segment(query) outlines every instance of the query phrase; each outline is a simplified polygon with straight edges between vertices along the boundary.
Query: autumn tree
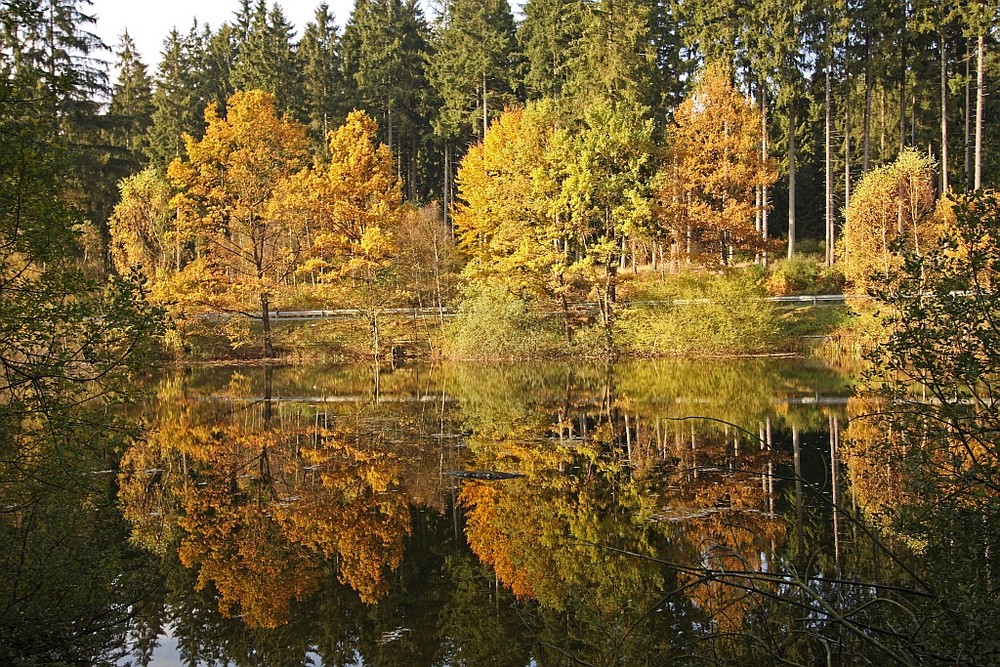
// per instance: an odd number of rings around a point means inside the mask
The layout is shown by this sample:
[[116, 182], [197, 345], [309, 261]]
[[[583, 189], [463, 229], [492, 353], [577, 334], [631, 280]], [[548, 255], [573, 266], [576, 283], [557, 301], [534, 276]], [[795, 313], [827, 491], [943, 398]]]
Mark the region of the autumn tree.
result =
[[905, 151], [895, 162], [872, 171], [859, 182], [846, 213], [846, 220], [840, 245], [840, 258], [845, 276], [855, 291], [863, 293], [875, 282], [884, 281], [900, 265], [901, 257], [894, 245], [897, 240], [902, 240], [905, 246], [919, 252], [935, 207], [936, 202], [932, 161], [912, 151]]
[[759, 186], [771, 186], [777, 178], [773, 163], [762, 159], [760, 148], [760, 114], [731, 84], [730, 75], [722, 65], [714, 64], [706, 68], [692, 94], [682, 103], [675, 116], [675, 123], [668, 133], [666, 155], [660, 169], [658, 193], [660, 233], [670, 241], [675, 252], [682, 252], [689, 262], [699, 249], [716, 256], [722, 265], [731, 264], [736, 251], [752, 252], [762, 249], [762, 239], [754, 223], [754, 216], [760, 205], [755, 195]]
[[555, 151], [552, 146], [557, 118], [552, 102], [531, 103], [525, 109], [508, 109], [494, 122], [483, 141], [473, 146], [463, 159], [458, 171], [459, 197], [461, 201], [456, 207], [454, 219], [462, 250], [471, 258], [463, 273], [471, 282], [491, 282], [503, 284], [511, 293], [521, 298], [540, 298], [561, 302], [565, 312], [568, 288], [567, 274], [574, 259], [570, 255], [568, 220], [555, 204], [559, 186]]
[[[915, 603], [907, 616], [915, 631], [929, 629], [926, 642], [904, 644], [914, 663], [931, 659], [954, 661], [996, 652], [996, 635], [978, 621], [998, 616], [992, 581], [996, 568], [989, 556], [998, 548], [1000, 463], [996, 434], [1000, 425], [994, 399], [1000, 364], [1000, 341], [994, 323], [1000, 308], [996, 282], [1000, 269], [996, 235], [1000, 229], [1000, 201], [995, 191], [982, 191], [958, 198], [950, 222], [931, 236], [932, 241], [917, 249], [913, 244], [904, 248], [886, 280], [871, 289], [886, 319], [888, 338], [868, 356], [872, 365], [858, 391], [865, 412], [851, 426], [852, 446], [867, 468], [868, 490], [881, 483], [879, 491], [892, 493], [881, 505], [887, 510], [884, 523], [921, 549], [926, 568], [912, 584], [918, 594], [909, 596]], [[956, 590], [962, 591], [960, 605], [952, 607]], [[921, 177], [934, 181], [932, 175], [921, 172]]]
[[582, 267], [589, 268], [593, 294], [600, 305], [601, 318], [608, 350], [613, 347], [612, 334], [615, 314], [619, 265], [625, 266], [628, 235], [637, 234], [649, 224], [652, 214], [650, 180], [655, 167], [653, 162], [652, 123], [644, 119], [639, 110], [602, 102], [593, 105], [585, 111], [582, 131], [573, 134], [563, 130], [559, 141], [562, 145], [565, 175], [562, 180], [558, 201], [572, 228], [571, 232], [576, 240], [578, 260]]
[[222, 118], [212, 104], [205, 111], [207, 130], [203, 139], [186, 138], [187, 158], [173, 161], [167, 173], [172, 183], [180, 192], [175, 201], [180, 219], [200, 248], [199, 257], [184, 269], [199, 289], [198, 299], [204, 306], [240, 313], [261, 320], [263, 355], [274, 356], [269, 313], [276, 288], [298, 268], [302, 253], [301, 220], [280, 203], [293, 174], [304, 166], [308, 157], [305, 128], [298, 123], [276, 116], [273, 96], [261, 91], [238, 92], [230, 98], [226, 118]]
[[[120, 181], [121, 198], [108, 222], [111, 239], [111, 255], [115, 268], [123, 275], [133, 268], [138, 268], [147, 278], [156, 278], [171, 261], [171, 255], [175, 253], [179, 264], [179, 239], [176, 233], [171, 234], [174, 223], [173, 209], [170, 205], [172, 194], [169, 183], [152, 167]], [[172, 239], [178, 242], [176, 253], [171, 252], [168, 244]]]
[[355, 111], [348, 115], [346, 123], [330, 135], [329, 149], [330, 163], [300, 174], [291, 185], [290, 194], [282, 209], [285, 215], [308, 225], [309, 252], [300, 272], [306, 274], [317, 274], [319, 281], [336, 291], [346, 303], [361, 310], [367, 319], [372, 333], [373, 352], [377, 358], [380, 346], [379, 314], [400, 296], [397, 286], [396, 265], [397, 248], [395, 238], [402, 210], [401, 181], [396, 177], [392, 153], [386, 145], [376, 143], [378, 124], [363, 112]]

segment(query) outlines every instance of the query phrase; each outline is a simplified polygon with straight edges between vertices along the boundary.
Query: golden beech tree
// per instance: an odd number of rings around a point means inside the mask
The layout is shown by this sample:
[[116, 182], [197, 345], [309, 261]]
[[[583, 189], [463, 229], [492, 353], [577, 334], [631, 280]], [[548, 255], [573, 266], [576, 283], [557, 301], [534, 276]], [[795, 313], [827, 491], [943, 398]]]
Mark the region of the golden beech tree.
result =
[[344, 124], [330, 135], [329, 147], [330, 163], [299, 174], [290, 185], [289, 195], [281, 209], [305, 224], [310, 247], [299, 273], [316, 276], [320, 282], [334, 288], [347, 304], [364, 312], [372, 331], [374, 354], [379, 354], [379, 312], [401, 296], [395, 270], [397, 254], [396, 236], [402, 217], [402, 184], [396, 174], [392, 152], [386, 145], [376, 143], [378, 124], [362, 111], [352, 111]]
[[260, 318], [263, 325], [263, 354], [274, 356], [269, 314], [275, 289], [298, 268], [302, 255], [303, 222], [283, 203], [290, 178], [305, 166], [308, 158], [306, 130], [302, 124], [276, 116], [274, 96], [258, 90], [235, 93], [228, 101], [226, 118], [221, 117], [213, 104], [205, 110], [207, 129], [201, 141], [186, 136], [187, 159], [176, 159], [168, 168], [168, 176], [180, 193], [174, 200], [180, 225], [187, 230], [198, 249], [198, 257], [183, 270], [200, 291], [195, 300], [205, 306]]
[[722, 65], [712, 64], [704, 70], [694, 92], [677, 108], [674, 127], [669, 130], [664, 160], [658, 175], [659, 233], [671, 243], [675, 258], [682, 254], [689, 260], [699, 251], [718, 257], [723, 265], [729, 264], [735, 251], [753, 252], [761, 249], [763, 240], [754, 223], [759, 204], [756, 198], [757, 188], [772, 185], [778, 177], [773, 161], [761, 159], [761, 113], [731, 85], [729, 72]]

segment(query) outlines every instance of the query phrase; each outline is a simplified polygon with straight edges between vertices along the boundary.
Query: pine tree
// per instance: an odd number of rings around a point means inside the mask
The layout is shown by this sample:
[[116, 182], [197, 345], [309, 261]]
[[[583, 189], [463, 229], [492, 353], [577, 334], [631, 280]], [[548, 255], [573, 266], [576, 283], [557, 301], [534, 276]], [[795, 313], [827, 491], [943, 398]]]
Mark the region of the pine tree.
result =
[[181, 37], [175, 27], [165, 40], [157, 75], [154, 82], [152, 125], [150, 127], [146, 152], [154, 166], [164, 169], [172, 160], [184, 154], [184, 134], [198, 138], [203, 132], [203, 112], [205, 105], [200, 84], [201, 76], [197, 68], [198, 38], [195, 26], [187, 37]]
[[558, 100], [563, 96], [565, 87], [573, 75], [571, 64], [581, 58], [581, 54], [584, 25], [583, 21], [586, 4], [583, 0], [528, 0], [523, 6], [524, 20], [518, 25], [517, 39], [525, 60], [524, 85], [529, 98], [534, 99], [545, 97]]
[[400, 175], [405, 175], [411, 198], [416, 191], [415, 182], [418, 156], [428, 139], [426, 129], [430, 111], [426, 91], [429, 86], [422, 66], [428, 56], [427, 28], [420, 8], [414, 0], [366, 0], [356, 4], [344, 36], [345, 75], [356, 84], [356, 104], [379, 121], [380, 138], [392, 151], [399, 162], [397, 166]]
[[653, 44], [650, 7], [642, 0], [603, 0], [588, 6], [585, 16], [583, 43], [577, 61], [573, 63], [573, 74], [568, 86], [577, 108], [584, 109], [594, 102], [603, 101], [641, 105], [649, 101], [656, 61], [656, 50]]
[[507, 0], [446, 0], [444, 12], [440, 19], [428, 68], [428, 78], [442, 99], [442, 105], [434, 124], [436, 133], [447, 140], [467, 140], [474, 136], [482, 137], [492, 116], [499, 115], [504, 105], [512, 100], [516, 84], [512, 79], [518, 58], [515, 48], [514, 20]]
[[224, 108], [228, 100], [235, 91], [232, 84], [232, 72], [237, 60], [238, 49], [236, 28], [229, 24], [224, 24], [214, 33], [206, 26], [202, 39], [204, 49], [202, 65], [202, 78], [204, 89], [204, 100], [206, 104], [214, 103], [219, 108]]
[[293, 42], [294, 29], [285, 17], [279, 5], [275, 3], [269, 12], [264, 0], [259, 0], [255, 8], [250, 28], [245, 40], [238, 45], [238, 55], [232, 70], [231, 84], [235, 90], [247, 91], [257, 89], [272, 93], [275, 97], [277, 111], [281, 114], [301, 115], [303, 104], [302, 80]]
[[117, 53], [116, 67], [119, 74], [116, 82], [113, 87], [109, 111], [113, 125], [112, 136], [112, 144], [127, 151], [130, 160], [137, 168], [140, 161], [140, 155], [145, 143], [147, 131], [152, 122], [153, 105], [152, 100], [152, 84], [147, 72], [145, 64], [141, 61], [134, 42], [126, 31], [121, 37]]
[[339, 38], [333, 16], [326, 3], [321, 3], [317, 9], [314, 20], [307, 25], [298, 47], [298, 54], [302, 65], [304, 89], [305, 112], [315, 153], [322, 155], [327, 152], [328, 145], [327, 136], [339, 123], [345, 104], [341, 71], [342, 63]]

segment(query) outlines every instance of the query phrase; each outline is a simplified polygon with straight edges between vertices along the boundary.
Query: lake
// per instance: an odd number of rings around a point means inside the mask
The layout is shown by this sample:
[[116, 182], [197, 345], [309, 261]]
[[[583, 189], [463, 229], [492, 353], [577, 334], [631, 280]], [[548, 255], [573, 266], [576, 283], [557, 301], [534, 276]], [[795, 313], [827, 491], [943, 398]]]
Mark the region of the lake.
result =
[[[872, 529], [859, 520], [858, 501], [880, 492], [838, 451], [848, 422], [849, 378], [813, 362], [796, 360], [642, 361], [590, 366], [547, 363], [377, 368], [213, 366], [168, 370], [153, 383], [151, 400], [129, 415], [145, 432], [120, 455], [76, 460], [85, 473], [79, 500], [66, 488], [51, 501], [71, 506], [35, 527], [45, 548], [27, 550], [38, 561], [5, 584], [13, 601], [18, 585], [35, 587], [38, 606], [53, 606], [50, 632], [26, 632], [24, 641], [61, 642], [78, 649], [81, 664], [210, 665], [602, 665], [831, 663], [849, 664], [879, 657], [877, 625], [891, 622], [895, 606], [878, 604], [896, 594], [899, 565], [881, 555]], [[73, 544], [51, 537], [61, 525]]]

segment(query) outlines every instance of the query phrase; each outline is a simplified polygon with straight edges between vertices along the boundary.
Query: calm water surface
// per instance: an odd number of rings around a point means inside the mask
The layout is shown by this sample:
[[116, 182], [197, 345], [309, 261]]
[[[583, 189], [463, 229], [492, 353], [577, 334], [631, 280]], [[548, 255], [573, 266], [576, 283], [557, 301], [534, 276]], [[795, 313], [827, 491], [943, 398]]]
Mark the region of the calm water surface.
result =
[[102, 587], [89, 660], [148, 665], [543, 665], [772, 664], [777, 655], [822, 662], [830, 642], [851, 645], [826, 619], [827, 606], [849, 598], [861, 606], [877, 589], [857, 584], [887, 577], [846, 514], [831, 508], [852, 506], [851, 471], [836, 454], [847, 419], [848, 378], [802, 360], [699, 362], [658, 361], [591, 366], [531, 365], [370, 368], [209, 367], [171, 371], [155, 382], [155, 398], [135, 413], [147, 435], [97, 471], [108, 487], [98, 496], [107, 514], [91, 584]]

